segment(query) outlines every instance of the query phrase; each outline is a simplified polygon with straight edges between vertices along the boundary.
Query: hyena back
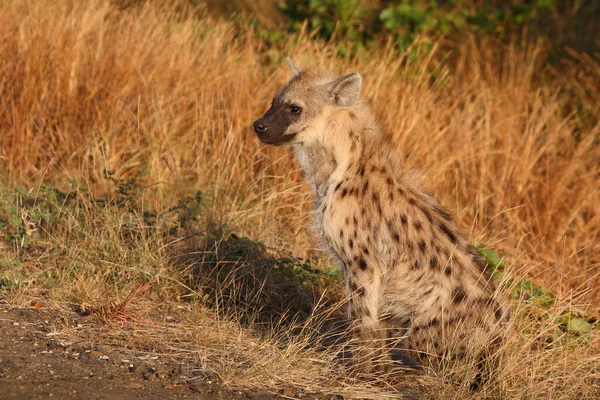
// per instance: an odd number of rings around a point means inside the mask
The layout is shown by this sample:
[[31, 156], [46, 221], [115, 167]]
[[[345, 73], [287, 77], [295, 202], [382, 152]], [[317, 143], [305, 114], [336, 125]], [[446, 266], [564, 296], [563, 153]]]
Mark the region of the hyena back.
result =
[[505, 301], [497, 297], [495, 287], [486, 273], [486, 263], [460, 233], [450, 214], [420, 188], [418, 181], [412, 173], [403, 171], [389, 135], [382, 131], [369, 108], [359, 99], [362, 82], [361, 76], [355, 72], [336, 77], [301, 70], [288, 58], [292, 78], [274, 97], [271, 108], [253, 124], [258, 137], [267, 144], [292, 146], [316, 196], [315, 225], [322, 242], [339, 263], [345, 275], [349, 297], [348, 314], [354, 325], [355, 336], [364, 343], [375, 343], [373, 347], [363, 346], [357, 357], [364, 370], [373, 370], [373, 353], [383, 352], [381, 344], [401, 337], [401, 347], [408, 350], [409, 360], [430, 360], [470, 356], [484, 358], [496, 350], [502, 340], [508, 315]]

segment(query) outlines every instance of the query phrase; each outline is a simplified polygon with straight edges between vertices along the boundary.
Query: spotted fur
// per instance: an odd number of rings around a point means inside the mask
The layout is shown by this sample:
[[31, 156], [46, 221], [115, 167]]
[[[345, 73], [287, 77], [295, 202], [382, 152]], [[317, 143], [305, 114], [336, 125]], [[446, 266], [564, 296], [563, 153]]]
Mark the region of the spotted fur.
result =
[[[324, 245], [339, 264], [345, 275], [349, 299], [348, 314], [353, 322], [355, 337], [363, 342], [380, 343], [398, 340], [411, 359], [434, 364], [442, 357], [487, 356], [497, 348], [502, 341], [508, 316], [506, 302], [496, 295], [496, 288], [485, 271], [485, 263], [459, 231], [451, 215], [430, 196], [423, 191], [415, 174], [403, 170], [389, 135], [381, 129], [367, 105], [359, 99], [362, 77], [356, 72], [337, 77], [302, 70], [289, 60], [293, 78], [275, 95], [272, 108], [254, 124], [258, 137], [266, 143], [292, 146], [316, 196], [315, 227]], [[356, 356], [364, 359], [357, 360], [368, 371], [375, 367], [364, 350]], [[378, 343], [371, 354], [383, 351]]]

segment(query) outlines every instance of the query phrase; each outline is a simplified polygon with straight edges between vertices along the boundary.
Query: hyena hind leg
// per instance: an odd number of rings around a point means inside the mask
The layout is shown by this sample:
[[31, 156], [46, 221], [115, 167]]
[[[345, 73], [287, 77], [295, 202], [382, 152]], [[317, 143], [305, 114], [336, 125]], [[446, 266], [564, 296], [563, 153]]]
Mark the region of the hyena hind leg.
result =
[[391, 360], [395, 368], [400, 369], [404, 372], [409, 373], [419, 373], [423, 372], [423, 366], [420, 361], [417, 353], [410, 344], [408, 339], [408, 335], [410, 327], [410, 319], [406, 318], [399, 322], [397, 321], [392, 324], [389, 320], [387, 321], [388, 327], [387, 331], [388, 335], [387, 344], [387, 349], [389, 352]]
[[502, 340], [500, 337], [493, 339], [488, 347], [480, 356], [476, 365], [476, 374], [470, 385], [470, 390], [474, 392], [479, 391], [483, 385], [492, 383], [497, 380], [498, 375], [502, 366], [502, 353], [501, 348]]

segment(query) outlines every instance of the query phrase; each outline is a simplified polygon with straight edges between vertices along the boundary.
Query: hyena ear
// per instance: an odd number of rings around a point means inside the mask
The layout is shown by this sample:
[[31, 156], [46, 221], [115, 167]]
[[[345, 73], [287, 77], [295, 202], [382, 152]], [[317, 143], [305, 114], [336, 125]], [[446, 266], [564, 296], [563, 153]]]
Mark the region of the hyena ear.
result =
[[291, 73], [291, 77], [293, 78], [301, 73], [301, 69], [291, 58], [287, 57], [286, 56], [286, 61], [290, 69]]
[[354, 105], [359, 99], [362, 83], [362, 78], [360, 74], [356, 72], [352, 72], [334, 79], [334, 80], [326, 85], [329, 93], [330, 98], [338, 107], [346, 107]]

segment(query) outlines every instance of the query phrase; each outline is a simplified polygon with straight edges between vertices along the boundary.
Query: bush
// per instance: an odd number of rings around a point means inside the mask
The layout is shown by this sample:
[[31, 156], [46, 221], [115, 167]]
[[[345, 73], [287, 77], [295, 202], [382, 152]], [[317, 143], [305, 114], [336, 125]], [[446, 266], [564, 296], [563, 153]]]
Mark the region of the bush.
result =
[[[485, 1], [461, 0], [384, 0], [376, 2], [364, 0], [285, 0], [279, 5], [282, 12], [289, 18], [288, 29], [297, 30], [307, 20], [309, 29], [316, 30], [321, 37], [329, 39], [336, 34], [345, 36], [359, 47], [390, 35], [401, 50], [406, 49], [419, 34], [433, 35], [446, 34], [465, 30], [486, 32], [502, 39], [528, 32], [535, 37], [544, 35], [551, 30], [551, 24], [562, 25], [551, 15], [560, 13], [558, 20], [564, 21], [581, 13], [584, 8], [576, 5], [558, 7], [556, 0], [517, 0], [501, 1], [497, 0]], [[563, 35], [555, 32], [558, 37]]]

